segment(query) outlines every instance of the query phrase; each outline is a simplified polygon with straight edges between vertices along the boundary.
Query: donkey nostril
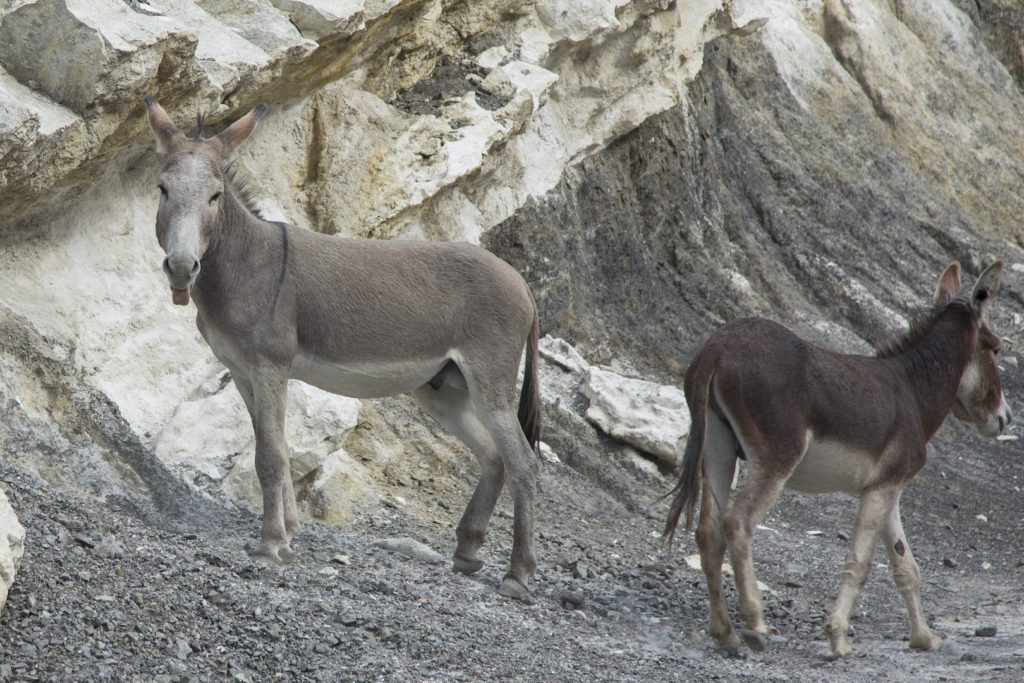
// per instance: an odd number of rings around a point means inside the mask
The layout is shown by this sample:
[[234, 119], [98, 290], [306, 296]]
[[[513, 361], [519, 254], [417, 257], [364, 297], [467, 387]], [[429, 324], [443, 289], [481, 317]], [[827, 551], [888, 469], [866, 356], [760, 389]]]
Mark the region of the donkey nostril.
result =
[[194, 277], [199, 271], [200, 267], [200, 262], [197, 260], [194, 262], [190, 272], [190, 275]]
[[171, 271], [169, 260], [166, 256], [162, 263], [162, 269], [165, 274], [170, 275]]

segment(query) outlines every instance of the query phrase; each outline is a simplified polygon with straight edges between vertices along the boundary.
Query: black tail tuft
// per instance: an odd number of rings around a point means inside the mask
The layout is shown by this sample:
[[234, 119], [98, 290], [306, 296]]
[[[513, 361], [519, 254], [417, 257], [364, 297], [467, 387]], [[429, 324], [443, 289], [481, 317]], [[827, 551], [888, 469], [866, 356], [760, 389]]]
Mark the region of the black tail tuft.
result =
[[528, 441], [535, 452], [539, 454], [540, 432], [540, 411], [538, 346], [539, 334], [539, 321], [538, 312], [534, 304], [534, 318], [529, 333], [526, 345], [524, 376], [517, 415], [522, 429]]
[[709, 371], [707, 378], [699, 378], [697, 384], [697, 395], [690, 404], [691, 417], [692, 421], [690, 433], [687, 440], [679, 482], [669, 494], [674, 496], [662, 536], [662, 542], [666, 547], [671, 545], [680, 518], [685, 510], [686, 520], [686, 530], [692, 530], [695, 509], [701, 487], [701, 475], [706, 425], [706, 413], [712, 376]]

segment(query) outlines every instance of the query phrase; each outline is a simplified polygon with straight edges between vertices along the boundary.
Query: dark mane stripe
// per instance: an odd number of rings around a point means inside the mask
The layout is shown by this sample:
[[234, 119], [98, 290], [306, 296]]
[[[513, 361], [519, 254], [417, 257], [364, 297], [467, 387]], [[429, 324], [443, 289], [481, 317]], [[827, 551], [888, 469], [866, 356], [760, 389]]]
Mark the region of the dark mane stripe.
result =
[[262, 220], [267, 220], [256, 206], [256, 202], [253, 191], [244, 179], [238, 177], [234, 163], [229, 163], [222, 167], [222, 172], [227, 186], [241, 202], [244, 208], [253, 216]]
[[967, 313], [972, 313], [969, 301], [963, 295], [958, 295], [946, 304], [933, 306], [932, 308], [922, 310], [911, 316], [908, 331], [902, 335], [883, 341], [876, 345], [876, 358], [889, 358], [899, 355], [918, 344], [930, 331], [942, 313], [951, 308]]

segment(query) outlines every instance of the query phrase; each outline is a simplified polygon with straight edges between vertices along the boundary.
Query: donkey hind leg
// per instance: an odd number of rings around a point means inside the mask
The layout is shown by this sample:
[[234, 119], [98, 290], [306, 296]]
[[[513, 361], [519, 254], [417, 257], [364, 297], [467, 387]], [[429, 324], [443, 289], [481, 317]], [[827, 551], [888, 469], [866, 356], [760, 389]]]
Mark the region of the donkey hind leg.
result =
[[[831, 642], [831, 656], [835, 658], [846, 657], [851, 651], [848, 634], [849, 617], [857, 597], [867, 578], [879, 533], [896, 504], [899, 491], [873, 489], [862, 493], [849, 550], [845, 562], [835, 606], [826, 626]], [[903, 536], [901, 528], [899, 538]]]
[[882, 536], [889, 558], [894, 581], [906, 604], [910, 621], [910, 647], [915, 650], [932, 651], [939, 649], [943, 641], [941, 637], [931, 631], [924, 617], [919, 596], [920, 572], [902, 527], [898, 496], [890, 510], [882, 531]]
[[536, 560], [534, 548], [534, 523], [537, 476], [536, 456], [523, 431], [513, 408], [510, 404], [492, 417], [494, 427], [492, 434], [503, 462], [513, 502], [513, 543], [509, 568], [499, 590], [499, 594], [516, 599], [525, 600], [529, 598], [528, 582], [536, 570]]
[[289, 464], [284, 436], [284, 426], [287, 395], [287, 379], [285, 374], [271, 371], [252, 378], [253, 398], [253, 419], [256, 441], [255, 464], [257, 476], [262, 490], [263, 506], [263, 520], [260, 546], [251, 554], [276, 563], [286, 562], [293, 557], [285, 518], [286, 502], [286, 480], [290, 480]]
[[[516, 599], [529, 599], [528, 583], [537, 568], [533, 540], [537, 466], [533, 450], [522, 430], [510, 398], [515, 383], [487, 385], [475, 377], [468, 377], [470, 393], [475, 412], [489, 433], [503, 466], [513, 503], [513, 542], [509, 569], [499, 589], [499, 594]], [[516, 377], [513, 371], [509, 376]]]
[[[284, 479], [283, 508], [284, 525], [288, 542], [288, 549], [284, 551], [282, 558], [286, 560], [291, 559], [290, 544], [299, 530], [300, 525], [295, 497], [289, 467], [288, 474]], [[234, 368], [230, 368], [231, 377], [235, 386], [242, 398], [254, 427], [256, 430], [255, 401], [252, 383]], [[287, 445], [285, 444], [285, 452], [287, 458]]]
[[504, 468], [489, 433], [475, 414], [466, 389], [443, 384], [437, 389], [427, 383], [412, 392], [426, 411], [446, 429], [462, 440], [470, 449], [479, 461], [481, 469], [481, 477], [456, 530], [457, 545], [453, 560], [453, 570], [466, 574], [473, 574], [485, 564], [477, 556], [484, 541], [487, 527], [504, 482]]
[[[729, 554], [734, 570], [738, 596], [737, 611], [744, 626], [740, 633], [747, 646], [756, 651], [763, 651], [767, 645], [767, 631], [751, 553], [752, 537], [756, 526], [774, 503], [792, 472], [803, 458], [807, 447], [806, 433], [795, 437], [798, 430], [781, 430], [772, 441], [771, 450], [763, 445], [763, 437], [756, 435], [758, 446], [754, 447], [746, 440], [742, 444], [748, 459], [747, 475], [742, 489], [738, 492], [724, 518], [723, 523]], [[770, 458], [775, 467], [774, 471], [764, 464]], [[788, 439], [779, 434], [788, 432], [795, 435]]]
[[736, 467], [736, 441], [731, 431], [725, 423], [709, 410], [703, 453], [703, 483], [700, 518], [696, 533], [696, 537], [709, 594], [710, 611], [708, 633], [722, 649], [735, 653], [741, 643], [732, 628], [723, 592], [722, 566], [726, 549], [725, 537], [722, 524]]

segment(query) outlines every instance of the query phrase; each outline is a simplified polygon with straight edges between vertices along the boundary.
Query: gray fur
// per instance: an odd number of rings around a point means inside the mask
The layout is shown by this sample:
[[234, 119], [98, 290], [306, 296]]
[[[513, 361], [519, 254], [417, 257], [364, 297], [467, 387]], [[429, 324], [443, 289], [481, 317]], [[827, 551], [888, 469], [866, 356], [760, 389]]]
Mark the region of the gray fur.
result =
[[[285, 561], [292, 555], [291, 542], [299, 528], [283, 431], [288, 378], [296, 378], [333, 392], [364, 399], [412, 392], [428, 412], [469, 446], [481, 463], [482, 477], [457, 529], [455, 569], [469, 573], [481, 567], [477, 555], [499, 492], [507, 479], [514, 503], [514, 539], [509, 570], [501, 593], [523, 598], [534, 570], [533, 529], [536, 476], [533, 449], [538, 438], [539, 400], [537, 389], [537, 309], [527, 284], [514, 269], [487, 251], [469, 244], [343, 239], [260, 219], [248, 207], [243, 194], [222, 170], [224, 157], [250, 134], [265, 108], [256, 108], [213, 139], [185, 138], [157, 103], [147, 98], [150, 124], [160, 146], [169, 152], [160, 180], [162, 197], [156, 220], [158, 237], [166, 253], [165, 267], [176, 303], [196, 302], [198, 328], [216, 355], [228, 368], [252, 418], [256, 441], [256, 467], [263, 494], [264, 516], [258, 555], [273, 561]], [[518, 420], [514, 404], [515, 385], [524, 345], [527, 352], [526, 373]]]

